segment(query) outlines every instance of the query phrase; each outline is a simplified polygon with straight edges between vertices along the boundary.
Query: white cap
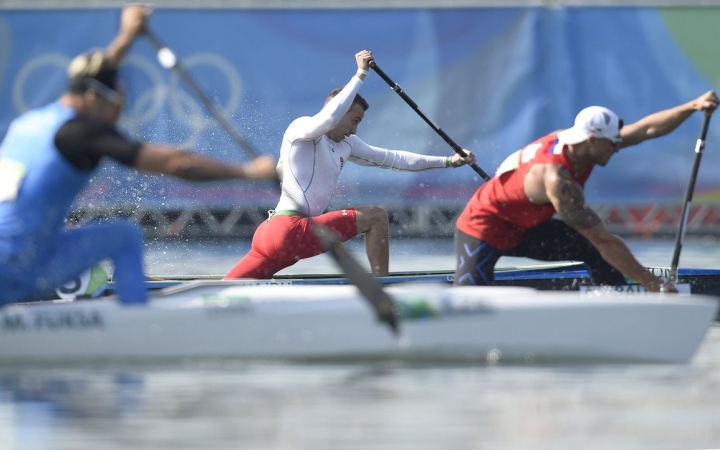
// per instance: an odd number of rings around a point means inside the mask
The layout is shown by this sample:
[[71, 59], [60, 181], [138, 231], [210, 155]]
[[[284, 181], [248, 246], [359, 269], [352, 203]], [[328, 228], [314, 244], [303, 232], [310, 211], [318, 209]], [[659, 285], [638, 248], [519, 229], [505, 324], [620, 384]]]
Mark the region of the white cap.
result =
[[609, 139], [615, 143], [620, 142], [620, 137], [621, 119], [612, 111], [604, 107], [598, 106], [590, 106], [579, 112], [575, 119], [574, 126], [559, 133], [558, 138], [562, 143], [569, 144], [577, 144], [586, 140], [590, 135], [600, 138]]

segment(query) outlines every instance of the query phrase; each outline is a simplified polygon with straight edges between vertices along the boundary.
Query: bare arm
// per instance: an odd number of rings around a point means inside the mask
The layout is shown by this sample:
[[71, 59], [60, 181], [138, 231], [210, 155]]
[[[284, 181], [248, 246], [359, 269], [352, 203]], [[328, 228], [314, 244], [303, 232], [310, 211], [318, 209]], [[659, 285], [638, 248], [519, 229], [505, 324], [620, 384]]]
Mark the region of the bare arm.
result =
[[119, 67], [133, 41], [146, 30], [146, 22], [152, 11], [151, 9], [145, 6], [137, 5], [129, 5], [122, 9], [119, 29], [117, 34], [113, 40], [108, 46], [105, 51], [105, 59], [115, 67]]
[[261, 180], [278, 179], [273, 158], [269, 156], [262, 156], [242, 165], [233, 165], [220, 162], [195, 154], [178, 150], [170, 147], [147, 144], [143, 144], [136, 158], [133, 166], [139, 170], [160, 173], [191, 181], [207, 181], [233, 179], [239, 178]]
[[626, 126], [621, 131], [622, 142], [620, 146], [621, 148], [639, 144], [647, 140], [652, 139], [666, 135], [674, 130], [696, 111], [703, 110], [714, 110], [718, 104], [718, 98], [714, 91], [709, 91], [696, 99], [681, 105], [665, 110], [654, 113], [636, 122]]
[[649, 291], [658, 293], [663, 285], [662, 281], [653, 275], [638, 262], [622, 240], [608, 231], [604, 226], [595, 212], [586, 205], [582, 189], [565, 169], [557, 167], [556, 170], [550, 170], [546, 172], [545, 182], [548, 198], [565, 222], [574, 228], [597, 248], [601, 255], [607, 262], [625, 275], [639, 282]]

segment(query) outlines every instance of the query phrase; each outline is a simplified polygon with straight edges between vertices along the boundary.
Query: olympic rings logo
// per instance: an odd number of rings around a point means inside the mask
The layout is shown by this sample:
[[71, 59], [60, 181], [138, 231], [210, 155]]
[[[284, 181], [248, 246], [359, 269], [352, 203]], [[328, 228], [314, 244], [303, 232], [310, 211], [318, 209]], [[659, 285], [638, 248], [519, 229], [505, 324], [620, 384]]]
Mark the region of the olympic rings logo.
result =
[[[138, 55], [127, 55], [122, 67], [123, 73], [132, 73], [133, 88], [128, 106], [122, 113], [119, 126], [133, 135], [137, 135], [142, 127], [154, 122], [165, 106], [173, 118], [190, 132], [184, 142], [173, 144], [182, 147], [197, 147], [204, 131], [216, 128], [216, 123], [209, 115], [200, 101], [183, 89], [178, 75], [174, 72], [169, 73], [164, 69], [153, 59]], [[30, 81], [33, 77], [41, 76], [59, 69], [64, 73], [72, 58], [62, 54], [53, 53], [40, 55], [26, 62], [17, 73], [13, 83], [13, 105], [18, 113], [23, 113], [32, 108], [30, 104], [44, 104], [55, 100], [66, 86], [64, 82], [59, 85], [39, 93], [37, 84]], [[211, 69], [214, 81], [218, 75], [225, 81], [227, 92], [216, 104], [228, 117], [240, 106], [243, 94], [243, 82], [236, 68], [222, 56], [212, 53], [198, 53], [183, 58], [183, 64], [190, 73], [199, 69], [204, 73]], [[49, 98], [33, 98], [31, 102], [26, 96], [29, 92]], [[140, 95], [136, 94], [136, 87], [140, 89]]]

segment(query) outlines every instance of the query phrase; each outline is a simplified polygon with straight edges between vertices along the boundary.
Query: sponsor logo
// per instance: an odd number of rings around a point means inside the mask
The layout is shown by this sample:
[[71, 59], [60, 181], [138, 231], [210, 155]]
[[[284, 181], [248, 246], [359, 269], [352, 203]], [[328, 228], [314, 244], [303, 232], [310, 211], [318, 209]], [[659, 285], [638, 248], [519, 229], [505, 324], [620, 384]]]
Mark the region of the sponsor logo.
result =
[[611, 293], [634, 294], [644, 294], [648, 292], [642, 285], [636, 284], [627, 284], [629, 285], [617, 286], [580, 286], [580, 292], [588, 294], [597, 293]]
[[428, 299], [420, 298], [401, 299], [403, 300], [396, 302], [394, 312], [397, 317], [403, 320], [435, 319], [444, 316], [475, 314], [490, 314], [495, 310], [485, 302], [472, 298], [450, 298], [442, 296], [439, 304]]
[[[580, 293], [590, 294], [601, 293], [599, 294], [610, 293], [630, 294], [641, 295], [649, 293], [641, 284], [629, 284], [628, 285], [616, 286], [580, 286]], [[691, 292], [689, 284], [678, 284], [675, 286], [680, 294], [690, 294]]]
[[233, 286], [255, 286], [278, 285], [292, 285], [294, 281], [282, 279], [278, 280], [270, 279], [272, 280], [254, 280], [248, 279], [246, 280], [232, 280]]
[[250, 312], [255, 308], [249, 297], [245, 296], [217, 294], [206, 295], [201, 298], [208, 313], [220, 315], [227, 313], [246, 313]]
[[648, 268], [649, 271], [655, 276], [664, 280], [665, 280], [669, 279], [670, 275], [670, 268], [660, 268], [657, 267], [653, 268]]
[[470, 314], [490, 314], [494, 312], [494, 308], [484, 301], [473, 298], [449, 298], [443, 299], [442, 308], [443, 315]]
[[404, 299], [396, 303], [393, 309], [393, 311], [397, 317], [403, 320], [414, 320], [440, 317], [440, 312], [431, 302], [426, 299], [418, 298], [413, 299]]
[[105, 288], [110, 279], [106, 271], [99, 265], [95, 265], [66, 283], [58, 287], [55, 291], [59, 298], [64, 299], [74, 299], [80, 296], [85, 296], [96, 297], [100, 295]]
[[342, 170], [344, 166], [344, 158], [342, 157], [339, 158], [340, 164], [340, 169]]

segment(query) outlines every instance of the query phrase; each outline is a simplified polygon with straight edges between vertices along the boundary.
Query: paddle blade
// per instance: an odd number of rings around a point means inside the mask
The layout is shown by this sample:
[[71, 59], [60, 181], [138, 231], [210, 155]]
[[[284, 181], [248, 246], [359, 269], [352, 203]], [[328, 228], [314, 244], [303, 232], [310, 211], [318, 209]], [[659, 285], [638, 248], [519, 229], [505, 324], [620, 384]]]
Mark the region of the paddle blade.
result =
[[379, 319], [387, 324], [396, 336], [399, 332], [397, 319], [394, 313], [395, 302], [374, 277], [363, 269], [331, 231], [317, 223], [313, 223], [311, 228], [323, 247], [331, 256], [340, 267], [350, 282], [356, 286], [371, 305], [376, 312]]

